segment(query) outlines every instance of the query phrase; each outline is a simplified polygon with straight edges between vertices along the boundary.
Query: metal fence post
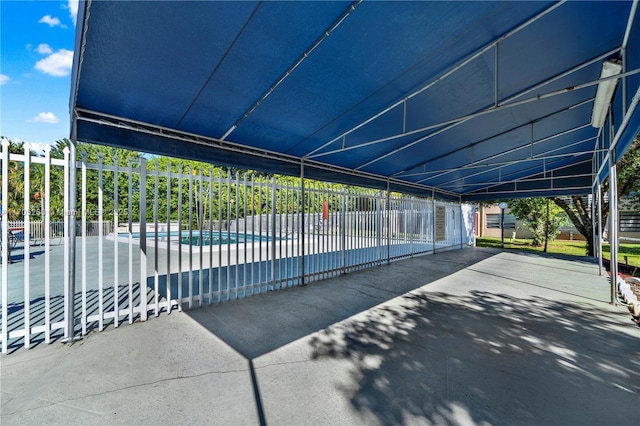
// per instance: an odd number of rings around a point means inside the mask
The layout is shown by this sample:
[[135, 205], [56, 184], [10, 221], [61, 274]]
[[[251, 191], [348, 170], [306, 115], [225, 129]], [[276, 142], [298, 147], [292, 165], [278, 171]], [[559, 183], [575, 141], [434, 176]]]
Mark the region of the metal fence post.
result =
[[435, 192], [436, 191], [432, 190], [432, 240], [433, 248], [432, 246], [433, 254], [436, 254], [436, 242], [437, 224], [436, 207], [435, 196]]
[[600, 182], [596, 186], [597, 196], [597, 216], [598, 220], [597, 227], [597, 233], [598, 237], [597, 242], [598, 262], [599, 270], [599, 275], [602, 275], [603, 264], [602, 255], [602, 191]]
[[76, 142], [74, 138], [70, 143], [67, 162], [69, 168], [68, 173], [68, 206], [66, 224], [67, 222], [68, 258], [67, 298], [66, 315], [66, 336], [62, 343], [68, 343], [76, 340], [75, 333], [75, 271], [76, 249], [76, 210], [77, 206], [76, 193], [77, 180], [76, 165]]
[[[98, 258], [103, 260], [103, 195], [104, 191], [103, 184], [103, 157], [100, 152], [98, 155], [98, 219], [99, 223], [98, 228]], [[99, 326], [99, 331], [103, 331], [104, 327], [104, 277], [103, 262], [101, 261], [98, 266], [98, 304]], [[83, 224], [82, 232], [83, 232], [83, 253], [86, 240], [84, 236], [86, 233], [86, 229]], [[84, 293], [86, 286], [83, 281], [83, 317], [84, 315]], [[82, 215], [84, 220], [86, 213], [83, 205], [83, 210]], [[83, 188], [86, 182], [83, 179]], [[83, 164], [83, 173], [84, 171], [84, 162]]]
[[[8, 251], [9, 250], [8, 237], [8, 211], [4, 210], [1, 212], [2, 224], [0, 232], [2, 232], [1, 240], [2, 248], [2, 302], [2, 354], [7, 353], [8, 349], [8, 303], [6, 302], [8, 299], [8, 264], [10, 259]], [[3, 138], [1, 142], [2, 146], [2, 205], [5, 210], [8, 203], [8, 181], [9, 143], [8, 139]]]
[[[81, 227], [82, 231], [81, 241], [82, 241], [81, 263], [82, 291], [82, 315], [81, 319], [82, 327], [82, 335], [87, 335], [87, 246], [86, 240], [87, 234], [87, 163], [86, 152], [82, 151], [81, 179], [82, 183], [81, 201], [82, 221]], [[100, 323], [102, 326], [102, 304], [100, 303]], [[98, 257], [102, 260], [102, 253], [100, 252]], [[102, 262], [100, 262], [99, 268], [102, 268]], [[100, 302], [102, 302], [101, 297]]]
[[376, 222], [375, 226], [376, 240], [376, 244], [377, 248], [376, 253], [376, 258], [375, 260], [377, 264], [380, 264], [382, 256], [381, 257], [382, 243], [382, 214], [381, 210], [382, 198], [382, 193], [381, 191], [376, 194]]
[[463, 216], [462, 205], [461, 196], [459, 199], [459, 206], [460, 222], [459, 220], [460, 228], [460, 247], [462, 250], [464, 243], [464, 239], [463, 232], [465, 231], [464, 226], [464, 221]]
[[609, 206], [610, 208], [609, 219], [610, 265], [611, 287], [611, 304], [617, 304], [617, 287], [618, 265], [617, 261], [618, 253], [618, 209], [617, 205], [618, 201], [617, 186], [617, 167], [615, 161], [615, 150], [613, 150], [609, 158], [610, 170], [609, 177], [610, 181], [609, 186]]
[[304, 163], [301, 163], [301, 194], [302, 200], [301, 231], [301, 242], [302, 246], [301, 261], [301, 285], [305, 285], [305, 258], [306, 250], [305, 246], [306, 240], [306, 231], [305, 227], [306, 223], [305, 218], [305, 188], [304, 167]]
[[387, 216], [386, 220], [387, 224], [387, 260], [387, 264], [390, 264], [390, 260], [391, 234], [391, 207], [390, 198], [391, 200], [390, 193], [390, 184], [387, 180], [386, 196], [386, 200], [387, 206], [386, 205]]
[[276, 188], [276, 180], [274, 176], [272, 179], [272, 204], [271, 227], [272, 231], [271, 252], [271, 275], [272, 289], [275, 290], [276, 288], [276, 281], [278, 277], [278, 274], [276, 270], [277, 265], [276, 258], [276, 217], [277, 213]]
[[146, 158], [142, 157], [140, 160], [139, 170], [140, 174], [140, 190], [140, 201], [139, 199], [140, 207], [139, 218], [140, 222], [139, 226], [140, 244], [140, 297], [141, 301], [140, 314], [141, 321], [146, 321], [148, 316], [147, 307], [147, 251], [146, 228], [146, 222], [147, 218], [146, 211], [147, 207], [146, 192], [147, 170], [147, 163]]
[[341, 273], [345, 274], [346, 260], [346, 198], [344, 186], [341, 191], [341, 226]]
[[[30, 348], [31, 334], [30, 301], [31, 303], [30, 290], [30, 252], [29, 235], [31, 231], [30, 226], [30, 173], [31, 155], [29, 143], [24, 143], [24, 172], [23, 177], [24, 181], [23, 208], [23, 230], [24, 240], [23, 249], [24, 253], [23, 257], [24, 275], [23, 281], [24, 287], [24, 331], [25, 329], [24, 344], [24, 348]], [[2, 303], [7, 303], [4, 299]], [[73, 301], [73, 297], [70, 299]]]

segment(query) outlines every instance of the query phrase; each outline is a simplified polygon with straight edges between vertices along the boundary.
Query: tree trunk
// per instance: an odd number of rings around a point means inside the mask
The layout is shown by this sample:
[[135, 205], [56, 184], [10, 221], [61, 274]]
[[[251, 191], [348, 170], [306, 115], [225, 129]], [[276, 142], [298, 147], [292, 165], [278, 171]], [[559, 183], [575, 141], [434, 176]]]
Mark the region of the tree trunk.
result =
[[572, 196], [573, 202], [577, 209], [575, 210], [561, 198], [555, 197], [551, 198], [552, 201], [566, 212], [571, 221], [581, 235], [582, 234], [586, 239], [587, 245], [586, 256], [594, 256], [592, 224], [591, 218], [590, 218], [580, 197]]
[[549, 199], [547, 199], [546, 202], [546, 211], [545, 228], [544, 233], [545, 231], [544, 251], [546, 254], [547, 252], [548, 241], [549, 233]]

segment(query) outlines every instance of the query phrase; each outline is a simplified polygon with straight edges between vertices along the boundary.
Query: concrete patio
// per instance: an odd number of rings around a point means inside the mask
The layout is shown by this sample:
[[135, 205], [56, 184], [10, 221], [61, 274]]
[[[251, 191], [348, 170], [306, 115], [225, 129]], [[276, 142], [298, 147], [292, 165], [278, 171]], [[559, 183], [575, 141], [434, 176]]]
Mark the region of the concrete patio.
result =
[[213, 306], [160, 316], [149, 321], [93, 333], [73, 345], [51, 344], [2, 356], [1, 424], [378, 424], [622, 424], [633, 420], [640, 402], [640, 331], [623, 307], [609, 305], [608, 279], [598, 276], [597, 267], [586, 260], [475, 248], [423, 256], [298, 287]]

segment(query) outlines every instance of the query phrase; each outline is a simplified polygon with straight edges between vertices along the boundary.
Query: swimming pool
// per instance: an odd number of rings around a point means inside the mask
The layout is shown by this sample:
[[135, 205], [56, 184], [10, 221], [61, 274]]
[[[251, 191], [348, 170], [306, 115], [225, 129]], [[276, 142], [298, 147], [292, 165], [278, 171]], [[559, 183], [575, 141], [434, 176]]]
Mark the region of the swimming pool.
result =
[[[185, 245], [204, 246], [213, 245], [240, 244], [244, 243], [273, 241], [273, 237], [269, 236], [239, 233], [222, 231], [201, 231], [192, 231], [190, 239], [189, 231], [182, 231], [181, 235], [176, 231], [168, 232], [164, 231], [156, 232], [151, 231], [146, 234], [146, 239], [155, 239], [156, 235], [160, 241], [167, 241], [169, 236], [172, 242], [180, 242]], [[140, 232], [134, 232], [131, 237], [135, 239], [140, 239]], [[129, 233], [118, 233], [119, 238], [128, 238]]]

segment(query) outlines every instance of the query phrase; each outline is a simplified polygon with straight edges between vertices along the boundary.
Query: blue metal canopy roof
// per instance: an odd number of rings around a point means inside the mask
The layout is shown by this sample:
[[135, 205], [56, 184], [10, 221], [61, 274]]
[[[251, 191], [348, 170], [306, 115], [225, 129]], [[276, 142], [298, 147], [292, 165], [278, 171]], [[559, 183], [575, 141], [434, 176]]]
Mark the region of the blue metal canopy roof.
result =
[[[464, 199], [590, 193], [593, 179], [612, 141], [617, 144], [618, 159], [640, 129], [640, 111], [635, 109], [640, 86], [640, 26], [635, 11], [637, 2], [207, 2], [154, 1], [150, 2], [98, 1], [80, 4], [72, 94], [72, 136], [80, 140], [270, 172], [299, 175], [304, 164], [304, 176], [417, 193], [430, 193], [433, 188], [441, 194]], [[601, 132], [589, 124], [603, 61], [622, 58], [624, 70], [614, 98], [613, 114]]]

